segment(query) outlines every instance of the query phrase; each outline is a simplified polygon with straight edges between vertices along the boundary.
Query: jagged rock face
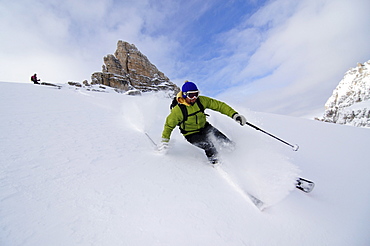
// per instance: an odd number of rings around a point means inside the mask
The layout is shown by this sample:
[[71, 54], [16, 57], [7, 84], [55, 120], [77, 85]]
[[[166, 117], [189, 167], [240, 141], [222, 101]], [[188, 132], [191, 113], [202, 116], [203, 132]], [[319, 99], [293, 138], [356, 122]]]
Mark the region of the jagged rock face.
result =
[[332, 96], [328, 100], [325, 105], [325, 112], [322, 121], [349, 125], [361, 127], [370, 127], [370, 61], [363, 64], [358, 63], [357, 67], [349, 70], [333, 92]]
[[108, 86], [119, 89], [125, 91], [129, 91], [127, 90], [135, 89], [130, 85], [129, 81], [126, 76], [122, 76], [117, 74], [104, 72], [97, 72], [92, 75], [92, 80], [91, 84], [100, 84]]
[[148, 58], [139, 51], [134, 45], [118, 40], [117, 49], [114, 55], [111, 54], [104, 57], [104, 64], [101, 72], [92, 73], [92, 84], [101, 84], [127, 91], [128, 90], [136, 89], [143, 92], [150, 91], [166, 90], [175, 93], [179, 92], [179, 88], [174, 84], [148, 60]]

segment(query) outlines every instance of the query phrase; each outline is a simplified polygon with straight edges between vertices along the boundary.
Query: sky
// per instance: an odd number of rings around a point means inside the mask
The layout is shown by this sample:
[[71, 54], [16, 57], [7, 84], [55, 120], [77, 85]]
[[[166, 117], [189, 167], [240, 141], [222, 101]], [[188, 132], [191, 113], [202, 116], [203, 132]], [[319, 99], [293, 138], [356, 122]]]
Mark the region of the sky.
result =
[[94, 1], [82, 0], [49, 1], [37, 0], [0, 0], [0, 66], [1, 70], [0, 81], [13, 82], [28, 82], [32, 74], [37, 73], [42, 81], [60, 83], [75, 81], [91, 80], [91, 73], [102, 70], [104, 56], [114, 53], [119, 39], [133, 44], [173, 82], [180, 86], [186, 80], [194, 81], [198, 86], [202, 94], [247, 105], [251, 110], [294, 116], [303, 116], [318, 110], [324, 111], [324, 104], [347, 70], [370, 59], [370, 18], [368, 14], [370, 2], [366, 0], [272, 0], [268, 1], [246, 0], [193, 0], [183, 1], [161, 0], [98, 0]]

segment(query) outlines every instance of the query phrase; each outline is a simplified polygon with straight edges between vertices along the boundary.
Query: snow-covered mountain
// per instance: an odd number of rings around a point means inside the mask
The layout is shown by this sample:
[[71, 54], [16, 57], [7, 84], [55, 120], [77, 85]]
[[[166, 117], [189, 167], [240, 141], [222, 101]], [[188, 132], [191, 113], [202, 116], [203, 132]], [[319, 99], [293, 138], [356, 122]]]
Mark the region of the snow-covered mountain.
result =
[[[247, 117], [248, 121], [293, 144], [299, 144], [300, 148], [296, 153], [288, 146], [250, 127], [242, 127], [226, 116], [206, 110], [211, 115], [209, 121], [236, 142], [236, 149], [231, 152], [221, 150], [223, 165], [218, 168], [210, 167], [202, 151], [187, 143], [176, 129], [173, 135], [167, 156], [158, 154], [145, 132], [157, 143], [160, 139], [163, 123], [169, 111], [170, 100], [161, 93], [147, 93], [134, 97], [104, 89], [105, 93], [63, 85], [56, 87], [0, 82], [0, 246], [81, 245], [174, 245], [178, 246], [199, 245], [235, 246], [250, 245], [288, 246], [293, 245], [361, 246], [370, 245], [368, 229], [370, 225], [369, 205], [370, 199], [368, 176], [370, 169], [368, 162], [369, 129], [351, 127], [298, 118], [252, 112], [242, 105], [231, 105]], [[313, 193], [306, 194], [294, 188], [293, 182], [297, 174], [317, 182]], [[269, 206], [261, 213], [245, 196], [248, 191], [264, 201]]]
[[345, 74], [343, 78], [333, 92], [332, 96], [328, 100], [325, 105], [325, 113], [322, 121], [361, 127], [370, 127], [370, 61], [363, 63], [358, 63], [357, 67], [349, 69]]

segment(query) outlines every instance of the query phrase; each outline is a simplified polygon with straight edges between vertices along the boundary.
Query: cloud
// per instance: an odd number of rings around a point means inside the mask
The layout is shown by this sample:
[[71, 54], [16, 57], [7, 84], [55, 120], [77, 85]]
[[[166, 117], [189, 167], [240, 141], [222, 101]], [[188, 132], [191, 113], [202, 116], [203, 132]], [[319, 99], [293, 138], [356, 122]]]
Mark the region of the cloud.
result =
[[8, 1], [0, 6], [0, 25], [3, 35], [0, 41], [0, 49], [2, 56], [0, 62], [0, 66], [4, 69], [1, 76], [0, 81], [28, 82], [30, 76], [36, 71], [42, 80], [53, 82], [81, 81], [90, 78], [91, 73], [101, 70], [104, 55], [114, 53], [118, 39], [133, 43], [151, 59], [160, 64], [172, 64], [168, 61], [173, 50], [177, 48], [178, 44], [175, 40], [168, 36], [157, 34], [155, 29], [166, 23], [158, 8], [151, 8], [153, 1], [146, 0], [124, 1], [105, 0], [89, 1], [85, 0], [77, 1], [68, 0], [64, 1], [21, 0], [17, 1]]
[[[370, 46], [366, 45], [370, 40], [370, 32], [367, 27], [370, 23], [367, 12], [370, 7], [369, 1], [321, 0], [323, 1], [273, 1], [247, 20], [245, 24], [237, 30], [226, 33], [227, 39], [237, 43], [230, 47], [242, 47], [248, 35], [259, 43], [251, 55], [251, 48], [239, 48], [230, 58], [229, 68], [222, 73], [226, 74], [230, 71], [231, 77], [237, 85], [223, 94], [226, 98], [227, 94], [233, 98], [241, 98], [240, 95], [244, 95], [243, 102], [255, 110], [284, 114], [301, 115], [323, 105], [348, 68], [355, 66], [357, 62], [366, 62], [369, 58]], [[289, 10], [283, 11], [276, 5], [281, 3]], [[244, 33], [249, 33], [244, 39], [239, 36]], [[241, 69], [231, 69], [235, 66]], [[235, 57], [236, 63], [232, 62]]]
[[[205, 60], [214, 57], [210, 43], [219, 30], [229, 27], [226, 20], [238, 20], [240, 12], [244, 12], [232, 4], [242, 1], [233, 1], [226, 4], [221, 0], [197, 0], [181, 1], [159, 0], [102, 0], [92, 1], [84, 0], [78, 1], [68, 0], [64, 1], [52, 0], [48, 1], [36, 0], [5, 1], [0, 7], [0, 23], [2, 32], [8, 34], [1, 38], [0, 51], [2, 55], [0, 66], [6, 68], [0, 79], [4, 81], [12, 81], [27, 82], [30, 75], [37, 71], [40, 77], [48, 81], [64, 83], [68, 80], [81, 81], [89, 78], [92, 72], [101, 70], [104, 56], [115, 51], [117, 40], [124, 40], [134, 44], [162, 71], [171, 78], [177, 80], [192, 73]], [[210, 69], [204, 69], [202, 73], [207, 74]]]
[[36, 72], [43, 81], [60, 82], [89, 80], [92, 73], [101, 70], [104, 55], [114, 53], [118, 39], [134, 43], [143, 54], [173, 81], [179, 84], [186, 78], [197, 82], [204, 93], [211, 96], [232, 97], [231, 99], [244, 104], [254, 110], [278, 113], [299, 115], [304, 111], [323, 105], [347, 69], [369, 59], [370, 48], [369, 44], [370, 36], [368, 12], [370, 2], [365, 0], [322, 0], [306, 1], [287, 0], [255, 1], [192, 0], [184, 1], [158, 0], [98, 0], [94, 1], [54, 0], [20, 0], [3, 2], [0, 6], [0, 28], [2, 35], [0, 42], [0, 67], [2, 68], [1, 81], [29, 82], [29, 76]]

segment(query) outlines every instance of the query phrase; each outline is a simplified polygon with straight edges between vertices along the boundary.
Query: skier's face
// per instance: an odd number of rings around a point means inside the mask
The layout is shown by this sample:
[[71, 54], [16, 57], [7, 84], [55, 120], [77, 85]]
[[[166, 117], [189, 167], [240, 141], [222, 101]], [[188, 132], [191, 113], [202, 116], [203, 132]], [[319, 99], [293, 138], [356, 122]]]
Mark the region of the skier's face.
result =
[[188, 94], [187, 95], [185, 99], [187, 103], [191, 104], [192, 105], [194, 104], [197, 99], [199, 95], [199, 91], [190, 91], [186, 93]]
[[191, 98], [191, 99], [187, 97], [185, 98], [187, 99], [185, 99], [187, 103], [193, 105], [196, 101], [197, 98]]

